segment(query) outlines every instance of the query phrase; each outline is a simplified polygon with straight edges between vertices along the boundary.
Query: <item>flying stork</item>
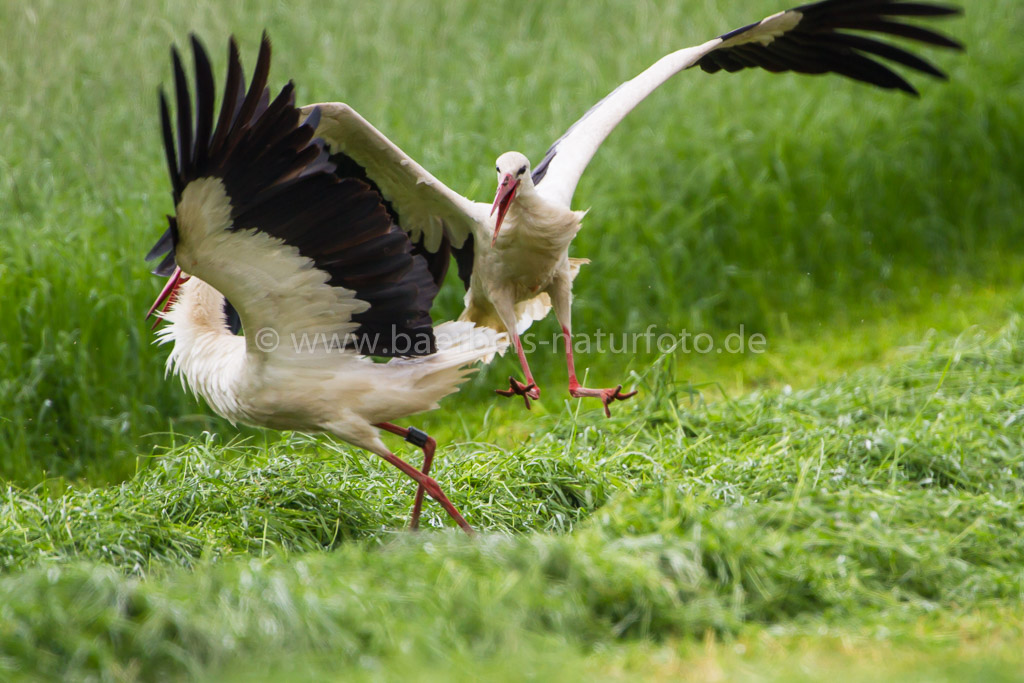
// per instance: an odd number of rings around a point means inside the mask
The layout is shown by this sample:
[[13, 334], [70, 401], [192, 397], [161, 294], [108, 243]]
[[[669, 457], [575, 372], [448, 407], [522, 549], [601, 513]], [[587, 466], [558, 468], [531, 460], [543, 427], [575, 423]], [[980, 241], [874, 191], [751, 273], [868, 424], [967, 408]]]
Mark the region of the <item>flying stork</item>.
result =
[[[177, 142], [167, 100], [161, 90], [161, 121], [176, 210], [167, 231], [146, 258], [165, 257], [155, 272], [171, 276], [149, 313], [164, 305], [161, 341], [174, 343], [167, 365], [220, 415], [232, 421], [279, 429], [325, 432], [380, 455], [419, 484], [409, 526], [417, 528], [424, 489], [468, 534], [472, 529], [429, 474], [436, 443], [422, 431], [395, 426], [391, 421], [433, 408], [465, 380], [475, 362], [488, 360], [508, 344], [504, 334], [463, 320], [432, 326], [429, 310], [440, 285], [426, 258], [414, 252], [408, 235], [397, 226], [377, 190], [332, 161], [321, 140], [314, 137], [318, 114], [302, 115], [296, 107], [290, 81], [271, 102], [267, 85], [271, 48], [265, 33], [250, 88], [246, 91], [236, 42], [230, 39], [228, 72], [220, 113], [214, 123], [214, 81], [207, 52], [193, 35], [196, 117], [178, 50], [171, 48], [177, 104]], [[377, 430], [381, 429], [404, 437], [425, 452], [421, 471], [390, 453]], [[374, 362], [369, 356], [391, 357], [387, 363]], [[236, 335], [239, 321], [247, 334]]]
[[884, 88], [918, 94], [908, 82], [879, 60], [887, 60], [939, 78], [946, 76], [934, 66], [905, 50], [861, 33], [885, 34], [947, 48], [961, 49], [960, 44], [941, 34], [898, 19], [958, 14], [959, 9], [930, 3], [893, 0], [825, 0], [778, 13], [703, 43], [667, 54], [633, 79], [623, 83], [576, 121], [550, 148], [535, 168], [521, 152], [507, 152], [496, 158], [497, 192], [492, 204], [471, 201], [445, 186], [345, 103], [320, 103], [303, 108], [303, 114], [320, 116], [317, 132], [326, 142], [334, 160], [379, 190], [396, 221], [412, 236], [415, 250], [429, 259], [431, 270], [442, 277], [452, 256], [467, 290], [464, 311], [460, 318], [510, 334], [525, 376], [525, 384], [509, 377], [510, 388], [497, 393], [522, 396], [527, 406], [541, 395], [529, 367], [519, 335], [553, 307], [565, 341], [570, 396], [600, 398], [608, 415], [610, 403], [636, 394], [616, 388], [594, 389], [580, 386], [574, 364], [571, 336], [571, 285], [581, 265], [589, 261], [568, 257], [568, 250], [585, 212], [571, 209], [571, 201], [579, 179], [595, 152], [618, 123], [655, 89], [679, 71], [697, 66], [707, 72], [736, 71], [749, 67], [814, 74], [832, 72]]

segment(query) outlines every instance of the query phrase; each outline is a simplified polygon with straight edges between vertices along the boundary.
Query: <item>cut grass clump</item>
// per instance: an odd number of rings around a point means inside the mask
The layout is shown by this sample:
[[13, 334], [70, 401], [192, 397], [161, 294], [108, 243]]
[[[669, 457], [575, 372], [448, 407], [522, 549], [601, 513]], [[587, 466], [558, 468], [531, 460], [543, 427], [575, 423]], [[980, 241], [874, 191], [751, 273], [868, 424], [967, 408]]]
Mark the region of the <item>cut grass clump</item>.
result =
[[[330, 651], [338, 662], [357, 667], [415, 650], [428, 658], [459, 651], [472, 656], [554, 638], [584, 651], [628, 639], [701, 638], [708, 630], [731, 638], [759, 625], [872, 623], [907, 624], [937, 610], [949, 613], [1015, 603], [1024, 590], [1024, 427], [1017, 419], [1024, 397], [1020, 358], [1024, 327], [1016, 319], [991, 339], [978, 334], [908, 350], [906, 360], [883, 370], [866, 370], [809, 390], [764, 392], [732, 401], [691, 405], [666, 371], [644, 379], [656, 391], [609, 423], [599, 414], [549, 416], [551, 431], [506, 453], [477, 441], [446, 447], [439, 459], [439, 480], [483, 535], [471, 540], [456, 532], [400, 533], [414, 489], [388, 467], [359, 451], [303, 437], [289, 444], [215, 446], [215, 439], [179, 448], [117, 489], [67, 493], [55, 499], [12, 489], [2, 512], [5, 563], [21, 570], [0, 578], [0, 613], [13, 628], [0, 633], [0, 663], [15, 669], [44, 661], [47, 672], [59, 675], [70, 660], [86, 670], [107, 670], [139, 659], [176, 672], [205, 672], [251, 654]], [[522, 519], [566, 533], [518, 535]], [[444, 514], [427, 505], [427, 522], [444, 525]]]
[[[131, 481], [118, 486], [85, 490], [70, 487], [57, 496], [40, 489], [26, 491], [9, 486], [2, 504], [3, 527], [0, 531], [0, 560], [8, 571], [28, 561], [69, 561], [77, 558], [100, 559], [138, 574], [155, 562], [190, 565], [205, 555], [217, 556], [235, 552], [262, 554], [280, 548], [299, 550], [330, 547], [342, 540], [366, 536], [383, 523], [372, 498], [365, 494], [365, 481], [354, 468], [321, 459], [296, 457], [291, 445], [280, 442], [261, 452], [259, 448], [220, 444], [214, 436], [171, 452]], [[352, 484], [358, 485], [361, 495], [351, 497]]]

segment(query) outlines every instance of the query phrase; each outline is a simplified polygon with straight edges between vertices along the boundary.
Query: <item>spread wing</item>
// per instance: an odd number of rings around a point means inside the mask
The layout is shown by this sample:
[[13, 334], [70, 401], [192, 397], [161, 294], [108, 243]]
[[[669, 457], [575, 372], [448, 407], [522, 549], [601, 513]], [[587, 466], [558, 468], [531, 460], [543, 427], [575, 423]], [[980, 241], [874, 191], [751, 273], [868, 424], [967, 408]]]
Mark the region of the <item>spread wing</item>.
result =
[[302, 113], [310, 115], [316, 110], [321, 114], [316, 134], [324, 139], [335, 162], [372, 185], [386, 199], [391, 216], [411, 237], [417, 251], [427, 258], [433, 273], [442, 279], [452, 256], [457, 260], [460, 275], [467, 284], [472, 261], [474, 227], [486, 221], [490, 206], [466, 198], [446, 186], [405, 153], [351, 107], [343, 103], [321, 103], [302, 107]]
[[[255, 72], [247, 92], [235, 40], [230, 41], [228, 72], [220, 111], [214, 123], [214, 81], [207, 53], [195, 37], [191, 38], [195, 61], [195, 119], [184, 69], [177, 51], [172, 49], [177, 107], [176, 139], [167, 98], [161, 93], [162, 128], [176, 211], [169, 228], [147, 258], [165, 257], [157, 271], [168, 272], [175, 264], [221, 291], [237, 311], [246, 330], [274, 329], [284, 343], [292, 335], [323, 335], [336, 347], [355, 347], [362, 355], [425, 355], [436, 350], [429, 311], [438, 287], [425, 259], [414, 254], [408, 235], [392, 220], [381, 196], [372, 186], [338, 168], [315, 133], [319, 112], [303, 115], [295, 105], [293, 84], [288, 83], [272, 101], [267, 86], [271, 44], [264, 34]], [[254, 340], [246, 338], [250, 352], [261, 351]]]
[[962, 49], [959, 43], [939, 33], [899, 20], [959, 14], [959, 9], [925, 2], [904, 2], [897, 0], [826, 0], [785, 11], [725, 34], [703, 44], [670, 53], [630, 81], [625, 82], [587, 112], [549, 150], [531, 174], [539, 192], [548, 199], [569, 206], [580, 176], [603, 141], [625, 116], [660, 85], [681, 70], [697, 66], [710, 73], [757, 67], [773, 72], [791, 71], [810, 74], [835, 73], [881, 87], [917, 95], [915, 88], [882, 61], [886, 60], [942, 79], [945, 75], [931, 64], [901, 48], [864, 34], [884, 34], [946, 48]]

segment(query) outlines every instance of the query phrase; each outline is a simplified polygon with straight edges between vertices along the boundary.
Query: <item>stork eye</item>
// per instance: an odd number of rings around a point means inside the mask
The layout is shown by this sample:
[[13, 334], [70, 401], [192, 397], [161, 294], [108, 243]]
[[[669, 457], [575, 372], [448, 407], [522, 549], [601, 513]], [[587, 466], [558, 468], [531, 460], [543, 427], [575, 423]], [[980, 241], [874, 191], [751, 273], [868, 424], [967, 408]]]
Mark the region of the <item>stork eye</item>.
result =
[[501, 171], [500, 166], [496, 166], [496, 170], [499, 174]]
[[525, 173], [526, 169], [526, 165], [523, 165], [517, 172], [517, 176], [521, 176]]

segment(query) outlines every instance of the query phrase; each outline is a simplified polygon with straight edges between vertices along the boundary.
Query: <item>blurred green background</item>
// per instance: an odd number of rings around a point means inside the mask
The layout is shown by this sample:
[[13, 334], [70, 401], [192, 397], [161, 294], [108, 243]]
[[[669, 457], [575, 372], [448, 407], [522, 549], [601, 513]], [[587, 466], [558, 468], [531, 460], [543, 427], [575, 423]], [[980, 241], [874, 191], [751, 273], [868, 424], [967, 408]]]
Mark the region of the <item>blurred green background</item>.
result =
[[[7, 2], [1, 3], [0, 206], [0, 475], [27, 484], [44, 475], [113, 482], [135, 471], [136, 459], [171, 429], [189, 432], [212, 425], [204, 409], [162, 376], [166, 350], [155, 348], [142, 315], [160, 286], [141, 259], [172, 210], [158, 129], [156, 91], [170, 76], [168, 47], [196, 31], [213, 53], [218, 75], [224, 66], [227, 35], [236, 34], [249, 65], [264, 27], [274, 40], [273, 85], [295, 79], [299, 102], [346, 100], [449, 186], [475, 199], [490, 200], [492, 160], [505, 149], [518, 149], [537, 161], [555, 138], [601, 96], [669, 50], [698, 42], [774, 9], [762, 1], [598, 2], [564, 8], [541, 2], [212, 3], [208, 2]], [[612, 134], [582, 179], [574, 205], [592, 209], [571, 253], [594, 261], [578, 279], [574, 315], [578, 333], [658, 331], [763, 332], [769, 340], [769, 358], [677, 358], [685, 376], [741, 389], [758, 380], [801, 383], [821, 368], [792, 366], [785, 345], [924, 315], [914, 334], [951, 319], [957, 327], [986, 320], [1017, 292], [1024, 209], [1024, 99], [1020, 4], [1004, 0], [940, 25], [970, 47], [964, 56], [924, 47], [921, 51], [951, 75], [949, 84], [913, 75], [920, 100], [840, 79], [749, 72], [711, 76], [694, 70], [678, 76], [647, 100]], [[564, 381], [564, 360], [548, 348], [531, 358], [542, 386], [557, 396]], [[584, 354], [580, 362], [598, 385], [624, 380], [623, 359]], [[439, 321], [459, 314], [462, 292], [454, 277], [434, 310]], [[516, 366], [507, 359], [467, 389], [480, 399]], [[533, 330], [548, 338], [558, 330], [549, 319]], [[625, 360], [643, 368], [655, 355]], [[833, 351], [859, 358], [861, 347]]]
[[[644, 392], [606, 422], [595, 405], [565, 401], [564, 357], [547, 346], [529, 358], [545, 395], [531, 413], [490, 393], [519, 365], [508, 357], [485, 369], [438, 411], [416, 421], [446, 444], [440, 476], [468, 518], [500, 539], [478, 548], [433, 535], [451, 560], [439, 559], [433, 540], [401, 539], [377, 552], [402, 523], [412, 492], [364, 454], [320, 440], [230, 427], [163, 373], [166, 355], [142, 317], [161, 286], [142, 259], [173, 211], [159, 132], [156, 90], [170, 84], [169, 46], [195, 32], [207, 44], [219, 82], [232, 33], [250, 70], [264, 28], [274, 41], [273, 88], [295, 79], [298, 102], [345, 100], [450, 187], [476, 200], [493, 198], [493, 158], [511, 148], [537, 159], [596, 100], [661, 56], [782, 9], [766, 0], [593, 1], [586, 3], [356, 0], [222, 3], [200, 0], [81, 2], [0, 0], [0, 476], [6, 498], [0, 505], [0, 669], [125, 680], [226, 670], [263, 677], [336, 675], [337, 656], [375, 681], [380, 660], [402, 679], [471, 671], [544, 677], [756, 678], [872, 677], [882, 663], [891, 678], [1014, 678], [1024, 627], [1020, 606], [1022, 448], [1020, 356], [1024, 218], [1024, 6], [1017, 0], [970, 4], [964, 17], [933, 24], [968, 45], [966, 54], [913, 47], [949, 74], [949, 83], [911, 73], [918, 99], [833, 77], [687, 71], [655, 92], [608, 138], [579, 184], [574, 206], [591, 209], [570, 254], [593, 260], [577, 279], [573, 326], [578, 334], [665, 332], [765, 334], [765, 354], [580, 354], [593, 386], [639, 383]], [[437, 321], [458, 316], [463, 290], [453, 275], [434, 310]], [[273, 627], [296, 635], [307, 657], [298, 670], [271, 659], [287, 649]], [[546, 338], [558, 332], [551, 318], [531, 330]], [[446, 669], [419, 669], [455, 651]]]

